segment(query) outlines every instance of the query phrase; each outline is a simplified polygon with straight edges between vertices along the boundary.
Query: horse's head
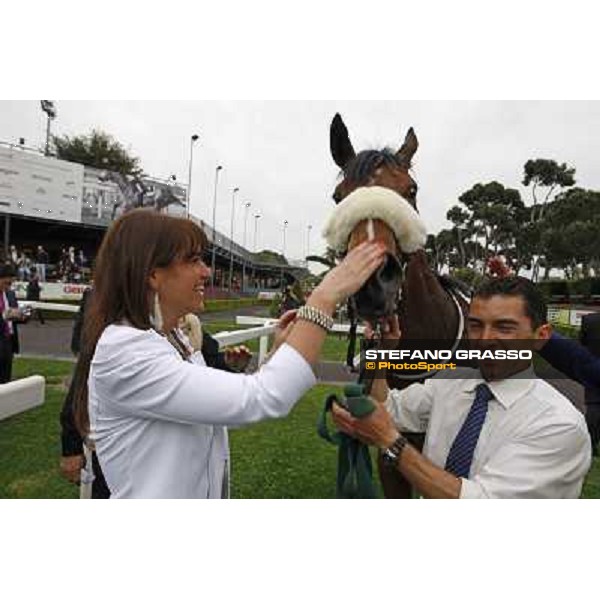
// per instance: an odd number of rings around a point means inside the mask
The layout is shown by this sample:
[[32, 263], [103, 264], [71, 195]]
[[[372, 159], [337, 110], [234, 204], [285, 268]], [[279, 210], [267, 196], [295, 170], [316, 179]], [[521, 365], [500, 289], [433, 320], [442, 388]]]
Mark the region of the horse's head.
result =
[[384, 243], [388, 251], [386, 260], [353, 298], [358, 317], [374, 322], [395, 312], [403, 275], [402, 256], [413, 253], [424, 246], [426, 235], [425, 227], [416, 211], [417, 185], [409, 173], [411, 161], [419, 143], [411, 127], [401, 148], [395, 153], [388, 149], [380, 150], [368, 150], [355, 154], [345, 125], [337, 113], [331, 123], [330, 136], [331, 152], [335, 162], [342, 169], [342, 181], [337, 185], [333, 197], [338, 204], [325, 229], [324, 234], [330, 246], [339, 252], [347, 251], [367, 239], [376, 240]]
[[408, 130], [403, 143], [399, 150], [395, 152], [387, 148], [382, 150], [365, 150], [356, 154], [349, 138], [348, 131], [340, 115], [336, 114], [330, 126], [330, 150], [335, 163], [340, 167], [343, 178], [334, 191], [333, 198], [337, 204], [358, 187], [369, 186], [380, 186], [393, 190], [416, 208], [417, 184], [409, 173], [411, 166], [412, 159], [418, 147], [418, 140], [412, 128]]

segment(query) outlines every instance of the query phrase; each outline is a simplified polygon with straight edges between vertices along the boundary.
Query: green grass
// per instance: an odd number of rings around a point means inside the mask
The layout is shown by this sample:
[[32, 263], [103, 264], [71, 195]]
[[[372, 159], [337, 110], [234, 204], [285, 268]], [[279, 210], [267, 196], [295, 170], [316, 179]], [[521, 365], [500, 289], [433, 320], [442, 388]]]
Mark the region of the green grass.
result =
[[45, 403], [41, 406], [0, 422], [0, 498], [78, 498], [78, 488], [64, 481], [61, 477], [58, 468], [60, 456], [60, 432], [59, 415], [66, 392], [63, 383], [70, 373], [73, 365], [66, 361], [47, 361], [17, 358], [15, 361], [13, 378], [20, 378], [35, 374], [45, 375], [47, 383]]
[[[333, 498], [335, 494], [336, 449], [319, 438], [316, 433], [315, 426], [325, 398], [336, 387], [319, 385], [309, 391], [286, 419], [268, 422], [230, 431], [232, 462], [232, 494], [234, 498]], [[15, 359], [15, 377], [23, 377], [37, 372], [47, 377], [46, 403], [42, 406], [0, 422], [0, 498], [77, 498], [79, 488], [62, 480], [58, 470], [60, 454], [59, 415], [65, 393], [64, 382], [73, 365], [65, 361], [45, 361], [29, 359]], [[600, 498], [600, 459], [596, 458], [589, 474], [582, 494], [583, 498]]]
[[42, 374], [46, 379], [46, 385], [52, 385], [62, 384], [65, 378], [70, 375], [74, 364], [73, 362], [61, 360], [25, 359], [16, 357], [14, 361], [13, 370], [13, 379], [19, 379], [36, 374]]
[[212, 312], [227, 311], [250, 307], [261, 306], [269, 306], [272, 302], [268, 300], [263, 300], [256, 298], [239, 298], [235, 299], [206, 300], [203, 312]]
[[596, 457], [593, 461], [592, 466], [588, 474], [582, 491], [581, 498], [590, 499], [596, 499], [600, 498], [600, 457]]
[[336, 448], [317, 436], [316, 425], [326, 395], [337, 388], [326, 386], [317, 386], [306, 394], [286, 419], [265, 422], [241, 429], [230, 430], [231, 461], [232, 467], [232, 497], [239, 498], [334, 498], [337, 460]]

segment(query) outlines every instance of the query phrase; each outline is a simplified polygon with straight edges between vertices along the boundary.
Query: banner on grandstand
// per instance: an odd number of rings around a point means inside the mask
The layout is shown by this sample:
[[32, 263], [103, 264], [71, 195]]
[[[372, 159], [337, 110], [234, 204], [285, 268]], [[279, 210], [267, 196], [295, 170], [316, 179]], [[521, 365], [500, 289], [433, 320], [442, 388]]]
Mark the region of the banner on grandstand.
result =
[[[63, 300], [81, 300], [83, 292], [90, 285], [68, 283], [50, 282], [43, 282], [40, 284], [41, 288], [40, 300], [56, 301]], [[23, 300], [26, 298], [27, 281], [13, 281], [12, 288], [15, 292], [18, 299]]]
[[122, 214], [122, 208], [124, 204], [124, 198], [116, 183], [105, 178], [105, 171], [85, 166], [84, 170], [82, 212], [82, 223], [90, 225], [97, 225], [108, 226], [116, 218]]
[[82, 223], [90, 225], [109, 226], [113, 220], [119, 217], [127, 210], [140, 206], [152, 208], [178, 216], [185, 216], [186, 202], [186, 189], [174, 181], [162, 181], [147, 177], [136, 180], [130, 176], [125, 176], [89, 167], [85, 167], [83, 182]]
[[16, 147], [0, 147], [0, 211], [18, 215], [47, 219], [81, 223], [81, 209], [84, 169], [82, 165], [52, 158], [25, 151]]

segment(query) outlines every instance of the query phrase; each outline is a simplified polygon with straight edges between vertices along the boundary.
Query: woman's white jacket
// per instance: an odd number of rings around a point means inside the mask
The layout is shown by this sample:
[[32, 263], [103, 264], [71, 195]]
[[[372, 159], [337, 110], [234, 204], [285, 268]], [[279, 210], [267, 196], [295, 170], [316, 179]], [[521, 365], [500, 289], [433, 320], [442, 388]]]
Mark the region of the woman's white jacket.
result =
[[193, 354], [190, 362], [185, 361], [167, 340], [153, 330], [140, 330], [127, 325], [110, 325], [102, 332], [92, 361], [88, 383], [91, 433], [102, 468], [113, 498], [222, 498], [228, 459], [227, 425], [238, 426], [287, 415], [295, 403], [316, 381], [311, 367], [293, 347], [284, 344], [261, 369], [251, 375], [229, 373], [207, 367], [200, 352]]

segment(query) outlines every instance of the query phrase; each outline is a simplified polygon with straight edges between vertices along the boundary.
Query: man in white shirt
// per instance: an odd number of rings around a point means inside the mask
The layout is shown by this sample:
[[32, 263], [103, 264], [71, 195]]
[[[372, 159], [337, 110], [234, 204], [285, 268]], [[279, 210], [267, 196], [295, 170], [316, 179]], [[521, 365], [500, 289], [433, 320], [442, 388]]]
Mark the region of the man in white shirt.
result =
[[[341, 430], [381, 449], [390, 468], [397, 470], [426, 498], [578, 498], [591, 462], [591, 445], [584, 418], [561, 393], [534, 375], [530, 364], [519, 361], [481, 361], [478, 368], [442, 372], [424, 383], [414, 384], [403, 390], [388, 390], [385, 380], [375, 380], [371, 395], [381, 402], [372, 414], [362, 419], [354, 418], [339, 406], [333, 406], [334, 421]], [[472, 343], [484, 349], [518, 340], [543, 340], [550, 336], [551, 330], [546, 320], [546, 306], [540, 293], [530, 281], [516, 276], [490, 281], [477, 291], [471, 303], [468, 320], [468, 334]], [[426, 432], [423, 454], [409, 445], [399, 431]], [[399, 337], [397, 320], [393, 320], [390, 337]]]

